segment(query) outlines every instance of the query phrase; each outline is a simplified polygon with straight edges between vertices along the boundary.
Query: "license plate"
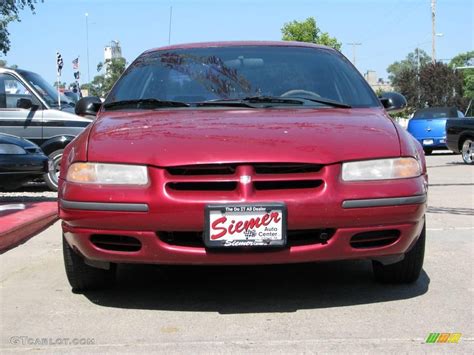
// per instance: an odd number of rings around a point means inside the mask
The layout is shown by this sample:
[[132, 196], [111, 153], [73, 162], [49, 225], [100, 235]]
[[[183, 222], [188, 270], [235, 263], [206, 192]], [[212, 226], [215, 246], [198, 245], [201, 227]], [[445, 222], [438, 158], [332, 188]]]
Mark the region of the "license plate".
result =
[[286, 245], [286, 208], [284, 204], [278, 203], [269, 203], [265, 204], [241, 204], [207, 205], [205, 213], [205, 219], [204, 242], [207, 247], [280, 247]]
[[423, 140], [423, 145], [431, 145], [435, 142], [431, 139], [427, 139]]

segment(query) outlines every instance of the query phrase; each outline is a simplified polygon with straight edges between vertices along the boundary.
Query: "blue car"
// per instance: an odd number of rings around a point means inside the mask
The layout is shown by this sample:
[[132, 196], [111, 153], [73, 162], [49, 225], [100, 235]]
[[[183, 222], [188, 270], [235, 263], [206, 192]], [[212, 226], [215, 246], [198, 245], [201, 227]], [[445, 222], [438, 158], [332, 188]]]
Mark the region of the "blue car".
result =
[[417, 110], [414, 114], [413, 118], [409, 121], [407, 130], [419, 141], [427, 155], [431, 154], [435, 150], [443, 150], [448, 149], [446, 142], [446, 122], [448, 118], [464, 117], [463, 113], [458, 110], [454, 107], [433, 107], [429, 108]]

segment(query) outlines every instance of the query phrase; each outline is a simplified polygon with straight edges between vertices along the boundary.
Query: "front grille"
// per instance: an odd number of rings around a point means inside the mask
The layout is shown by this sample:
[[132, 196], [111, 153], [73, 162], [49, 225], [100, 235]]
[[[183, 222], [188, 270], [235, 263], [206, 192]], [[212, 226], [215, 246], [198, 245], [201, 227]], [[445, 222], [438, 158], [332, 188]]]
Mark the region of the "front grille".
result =
[[312, 164], [299, 164], [285, 163], [281, 164], [253, 164], [256, 174], [292, 174], [311, 173], [318, 172], [322, 169], [322, 165]]
[[[167, 168], [165, 176], [166, 180], [165, 183], [170, 192], [177, 191], [215, 191], [228, 192], [235, 191], [234, 193], [245, 190], [248, 197], [252, 192], [251, 186], [256, 192], [260, 191], [296, 189], [316, 189], [324, 184], [321, 171], [325, 167], [317, 164], [295, 163], [250, 163], [248, 164], [220, 164], [192, 165], [172, 167]], [[228, 194], [228, 199], [232, 199], [232, 195]]]
[[398, 239], [400, 235], [400, 231], [396, 230], [382, 230], [378, 231], [371, 231], [367, 232], [359, 233], [353, 236], [350, 241], [350, 245], [354, 248], [359, 249], [368, 248], [372, 248], [381, 247], [389, 245], [393, 243]]
[[137, 239], [133, 237], [127, 236], [117, 235], [97, 234], [91, 235], [91, 242], [97, 247], [101, 249], [113, 251], [130, 252], [139, 251], [141, 248], [141, 242]]
[[168, 187], [173, 190], [182, 191], [230, 191], [235, 190], [237, 186], [237, 182], [221, 182], [217, 181], [215, 182], [182, 182], [168, 183]]
[[[298, 246], [318, 244], [324, 244], [335, 234], [335, 229], [309, 229], [307, 230], [289, 230], [287, 233], [287, 246], [291, 247], [294, 246]], [[196, 247], [203, 248], [205, 247], [203, 239], [203, 232], [199, 231], [179, 232], [172, 232], [160, 231], [156, 233], [160, 240], [168, 244], [178, 246]]]
[[[319, 172], [323, 166], [318, 164], [296, 163], [255, 163], [253, 164], [244, 164], [252, 167], [256, 174], [294, 174]], [[235, 174], [238, 164], [211, 164], [207, 165], [194, 165], [171, 167], [166, 169], [170, 175], [181, 176], [219, 175], [230, 175]]]
[[236, 169], [236, 165], [228, 164], [216, 164], [214, 165], [197, 165], [183, 166], [173, 167], [167, 168], [167, 172], [171, 175], [184, 176], [189, 176], [212, 175], [231, 175], [235, 173]]
[[254, 182], [254, 186], [256, 190], [271, 190], [292, 189], [307, 189], [316, 188], [322, 185], [322, 180], [289, 180], [287, 181], [258, 181]]

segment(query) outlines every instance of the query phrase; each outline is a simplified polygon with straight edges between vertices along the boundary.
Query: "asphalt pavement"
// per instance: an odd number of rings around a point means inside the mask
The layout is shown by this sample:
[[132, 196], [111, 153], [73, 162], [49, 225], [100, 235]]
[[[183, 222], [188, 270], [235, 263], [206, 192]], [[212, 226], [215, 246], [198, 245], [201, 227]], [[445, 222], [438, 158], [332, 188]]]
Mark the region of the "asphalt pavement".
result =
[[[324, 353], [437, 352], [474, 353], [473, 281], [474, 251], [474, 167], [463, 164], [459, 155], [436, 154], [427, 158], [429, 169], [429, 207], [427, 217], [427, 245], [424, 270], [417, 283], [410, 285], [380, 285], [373, 282], [370, 262], [365, 261], [255, 267], [184, 267], [126, 266], [119, 268], [117, 286], [112, 290], [73, 294], [66, 280], [62, 259], [60, 226], [59, 222], [22, 245], [0, 256], [0, 353], [29, 351], [90, 353], [137, 352], [190, 353]], [[424, 340], [433, 333], [462, 333], [458, 344], [441, 343], [427, 344]]]

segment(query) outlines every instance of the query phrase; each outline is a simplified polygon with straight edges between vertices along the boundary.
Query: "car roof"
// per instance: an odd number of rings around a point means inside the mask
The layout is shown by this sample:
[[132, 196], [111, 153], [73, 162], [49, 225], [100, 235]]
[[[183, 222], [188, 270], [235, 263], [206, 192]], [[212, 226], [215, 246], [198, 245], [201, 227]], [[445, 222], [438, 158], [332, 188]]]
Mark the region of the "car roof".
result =
[[455, 117], [457, 115], [457, 111], [456, 107], [431, 107], [427, 108], [419, 109], [415, 112], [413, 117], [416, 118], [424, 117], [427, 115], [430, 117], [435, 114], [444, 114]]
[[201, 42], [170, 45], [162, 47], [153, 48], [146, 51], [143, 53], [148, 53], [157, 51], [181, 49], [202, 48], [225, 47], [252, 46], [268, 46], [291, 47], [299, 47], [312, 48], [327, 49], [335, 51], [335, 49], [326, 46], [309, 43], [305, 42], [289, 41], [221, 41], [217, 42]]
[[0, 72], [3, 73], [17, 73], [21, 75], [28, 74], [37, 74], [35, 73], [27, 70], [16, 68], [2, 67], [1, 69], [0, 67]]

